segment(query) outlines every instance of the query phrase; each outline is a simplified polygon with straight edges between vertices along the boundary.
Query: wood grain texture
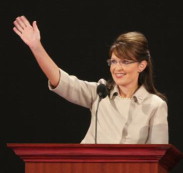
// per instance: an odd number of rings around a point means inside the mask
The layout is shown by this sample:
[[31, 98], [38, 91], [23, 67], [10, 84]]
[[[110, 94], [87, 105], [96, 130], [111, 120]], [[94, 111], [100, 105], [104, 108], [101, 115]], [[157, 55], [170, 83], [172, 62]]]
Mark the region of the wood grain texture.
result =
[[26, 173], [63, 173], [93, 173], [93, 172], [97, 173], [101, 172], [106, 173], [119, 173], [123, 172], [132, 173], [132, 172], [139, 173], [145, 172], [146, 173], [168, 173], [176, 164], [179, 160], [183, 158], [183, 154], [172, 145], [169, 144], [165, 145], [157, 144], [159, 145], [152, 144], [148, 145], [118, 144], [40, 144], [42, 143], [36, 144], [30, 143], [32, 144], [8, 144], [8, 147], [12, 148], [17, 155], [24, 160], [25, 164]]

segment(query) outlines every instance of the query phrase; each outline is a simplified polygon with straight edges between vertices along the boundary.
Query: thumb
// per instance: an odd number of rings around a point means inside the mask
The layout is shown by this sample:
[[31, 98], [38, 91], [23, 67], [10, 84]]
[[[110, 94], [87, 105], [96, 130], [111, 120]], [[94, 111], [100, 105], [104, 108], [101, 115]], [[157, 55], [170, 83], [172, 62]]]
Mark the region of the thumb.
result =
[[39, 31], [37, 24], [37, 21], [33, 21], [33, 25], [32, 23], [33, 27], [33, 28], [35, 31]]

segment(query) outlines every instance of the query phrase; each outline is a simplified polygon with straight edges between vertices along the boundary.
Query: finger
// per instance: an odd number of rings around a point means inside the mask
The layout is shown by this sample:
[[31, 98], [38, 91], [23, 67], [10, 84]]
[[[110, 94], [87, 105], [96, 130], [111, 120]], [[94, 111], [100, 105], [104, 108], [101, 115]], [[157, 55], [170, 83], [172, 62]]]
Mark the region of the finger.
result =
[[39, 31], [39, 29], [37, 25], [37, 22], [35, 21], [33, 21], [33, 27], [34, 31]]
[[21, 32], [15, 27], [13, 27], [14, 32], [21, 37]]
[[20, 27], [22, 27], [22, 29], [26, 28], [27, 26], [21, 18], [22, 17], [17, 17], [16, 20]]
[[21, 16], [20, 19], [24, 24], [26, 26], [31, 26], [29, 21], [28, 20], [25, 16]]
[[22, 33], [23, 32], [23, 28], [22, 27], [16, 19], [14, 22], [14, 24], [17, 30], [20, 30], [18, 31]]

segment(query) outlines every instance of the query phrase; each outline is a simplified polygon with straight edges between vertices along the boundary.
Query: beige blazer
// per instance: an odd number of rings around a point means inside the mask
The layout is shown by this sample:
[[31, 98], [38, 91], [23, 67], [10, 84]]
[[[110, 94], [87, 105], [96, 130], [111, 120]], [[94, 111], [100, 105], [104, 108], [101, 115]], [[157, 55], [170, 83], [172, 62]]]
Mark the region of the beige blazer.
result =
[[[115, 86], [110, 95], [100, 101], [98, 112], [97, 127], [97, 143], [106, 144], [168, 144], [168, 133], [167, 110], [167, 106], [166, 102], [156, 95], [150, 93], [142, 86], [136, 91], [132, 98], [125, 99], [120, 97], [117, 86]], [[95, 142], [95, 125], [96, 111], [97, 105], [99, 98], [96, 92], [96, 89], [99, 83], [93, 82], [89, 82], [81, 80], [74, 76], [68, 74], [62, 70], [60, 70], [61, 77], [58, 85], [56, 88], [52, 88], [49, 82], [49, 89], [53, 91], [62, 97], [71, 102], [90, 109], [91, 113], [91, 121], [90, 126], [84, 138], [81, 143], [91, 144]]]

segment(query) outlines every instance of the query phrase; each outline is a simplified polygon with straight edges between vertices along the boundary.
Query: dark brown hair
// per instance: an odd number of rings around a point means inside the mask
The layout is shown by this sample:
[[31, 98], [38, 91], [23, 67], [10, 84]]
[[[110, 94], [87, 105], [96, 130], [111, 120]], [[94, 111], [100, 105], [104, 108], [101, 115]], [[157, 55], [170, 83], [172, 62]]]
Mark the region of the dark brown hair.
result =
[[[153, 73], [152, 64], [150, 53], [149, 51], [147, 38], [141, 33], [139, 32], [126, 32], [128, 33], [121, 34], [112, 45], [109, 52], [109, 54], [110, 58], [113, 52], [118, 58], [120, 58], [134, 60], [140, 62], [144, 60], [147, 61], [147, 65], [145, 69], [139, 74], [139, 77], [138, 82], [139, 86], [144, 85], [144, 86], [149, 93], [155, 94], [162, 98], [162, 99], [166, 101], [166, 97], [162, 93], [158, 92], [154, 85], [153, 77]], [[114, 87], [114, 83], [113, 79], [112, 79], [107, 82], [107, 86], [109, 90], [109, 91]]]

